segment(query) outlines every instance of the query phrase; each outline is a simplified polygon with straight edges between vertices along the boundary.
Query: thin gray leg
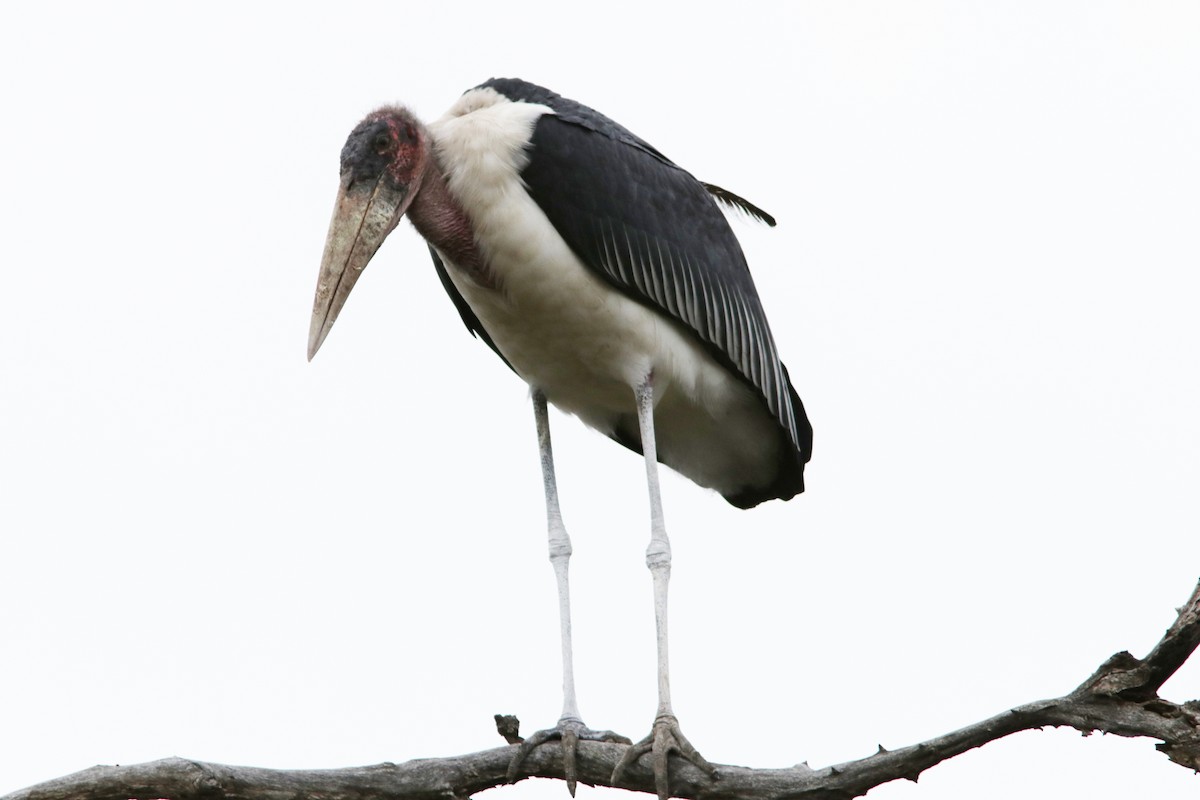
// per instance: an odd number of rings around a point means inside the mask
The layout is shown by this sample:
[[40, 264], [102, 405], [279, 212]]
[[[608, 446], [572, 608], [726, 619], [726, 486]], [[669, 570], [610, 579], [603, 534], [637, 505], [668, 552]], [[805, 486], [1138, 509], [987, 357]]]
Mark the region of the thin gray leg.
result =
[[546, 399], [542, 391], [536, 390], [532, 393], [547, 509], [549, 556], [556, 578], [559, 606], [563, 679], [563, 707], [560, 722], [581, 721], [577, 703], [573, 669], [573, 653], [568, 566], [573, 551], [570, 539], [562, 520], [558, 499]]
[[653, 387], [651, 378], [636, 390], [640, 433], [646, 470], [651, 516], [651, 539], [646, 551], [646, 564], [652, 575], [657, 644], [658, 716], [673, 715], [670, 696], [669, 676], [667, 599], [671, 565], [671, 550], [663, 516], [653, 420]]
[[556, 739], [561, 739], [564, 763], [564, 774], [570, 794], [574, 797], [577, 784], [576, 752], [579, 739], [630, 744], [629, 739], [609, 731], [593, 731], [585, 726], [578, 711], [573, 669], [573, 655], [568, 568], [572, 546], [562, 520], [557, 493], [546, 398], [540, 390], [534, 389], [532, 394], [547, 508], [549, 556], [556, 578], [560, 619], [561, 647], [563, 674], [563, 708], [561, 717], [555, 728], [539, 731], [522, 741], [508, 766], [507, 779], [510, 784], [517, 780], [521, 764], [532, 750], [543, 743]]
[[669, 678], [667, 603], [671, 561], [671, 550], [663, 518], [653, 417], [654, 403], [653, 378], [651, 374], [635, 391], [641, 441], [646, 468], [651, 515], [651, 538], [646, 553], [646, 563], [652, 575], [657, 641], [658, 709], [651, 733], [627, 751], [614, 770], [612, 780], [617, 784], [626, 769], [647, 753], [651, 753], [657, 793], [660, 800], [670, 797], [668, 758], [671, 753], [675, 753], [704, 770], [713, 780], [718, 777], [717, 770], [701, 756], [681, 732], [671, 704]]

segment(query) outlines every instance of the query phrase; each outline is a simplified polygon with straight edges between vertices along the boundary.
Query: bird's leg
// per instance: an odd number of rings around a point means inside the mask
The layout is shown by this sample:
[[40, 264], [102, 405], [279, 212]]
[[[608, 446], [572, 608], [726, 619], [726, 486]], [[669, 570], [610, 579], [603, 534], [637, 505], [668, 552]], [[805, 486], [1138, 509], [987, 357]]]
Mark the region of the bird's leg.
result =
[[550, 436], [546, 397], [540, 390], [534, 389], [533, 401], [546, 498], [548, 525], [549, 555], [556, 577], [559, 605], [563, 672], [563, 708], [561, 717], [555, 728], [536, 732], [522, 742], [510, 762], [507, 773], [507, 782], [515, 782], [521, 764], [532, 750], [548, 740], [559, 739], [563, 750], [564, 772], [569, 792], [574, 797], [577, 783], [576, 762], [576, 746], [579, 739], [631, 744], [629, 739], [609, 731], [593, 731], [585, 726], [578, 711], [574, 681], [568, 569], [572, 546], [561, 517], [557, 493]]
[[652, 576], [657, 639], [658, 709], [651, 733], [627, 751], [614, 770], [612, 778], [614, 784], [619, 782], [625, 770], [646, 753], [652, 753], [656, 790], [660, 800], [670, 797], [668, 758], [671, 753], [675, 753], [701, 769], [714, 779], [718, 777], [717, 770], [696, 750], [682, 733], [672, 708], [670, 697], [668, 658], [667, 599], [671, 560], [671, 552], [662, 512], [653, 416], [654, 404], [652, 373], [635, 391], [642, 448], [646, 466], [651, 513], [651, 540], [646, 552], [646, 562]]

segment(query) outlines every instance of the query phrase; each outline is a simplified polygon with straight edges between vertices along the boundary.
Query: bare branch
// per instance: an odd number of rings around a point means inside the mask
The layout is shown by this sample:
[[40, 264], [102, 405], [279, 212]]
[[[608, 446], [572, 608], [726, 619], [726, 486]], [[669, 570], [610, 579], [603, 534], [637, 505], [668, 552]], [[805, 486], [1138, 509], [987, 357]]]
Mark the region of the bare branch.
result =
[[[881, 784], [903, 778], [915, 781], [924, 770], [952, 757], [1020, 730], [1063, 725], [1086, 733], [1100, 731], [1126, 737], [1146, 737], [1159, 740], [1158, 749], [1177, 764], [1200, 772], [1200, 700], [1178, 704], [1159, 698], [1156, 693], [1200, 645], [1200, 583], [1164, 636], [1143, 660], [1124, 652], [1114, 655], [1076, 689], [1061, 698], [1030, 703], [926, 742], [892, 751], [882, 749], [869, 757], [824, 768], [754, 769], [719, 764], [720, 780], [712, 781], [700, 770], [682, 760], [671, 767], [672, 794], [705, 800], [850, 800]], [[455, 800], [504, 783], [514, 745], [467, 755], [346, 769], [289, 771], [219, 765], [174, 758], [132, 766], [99, 766], [7, 795], [0, 800], [151, 800], [168, 797], [178, 800], [206, 800], [223, 796], [240, 800], [284, 800], [318, 795], [329, 800], [392, 798], [396, 800]], [[626, 748], [622, 745], [580, 740], [576, 759], [580, 782], [611, 787], [611, 772]], [[555, 745], [536, 748], [522, 764], [522, 776], [561, 778], [561, 750]], [[627, 771], [619, 787], [655, 794], [652, 771], [639, 764]], [[515, 718], [496, 718], [508, 742], [519, 740]]]

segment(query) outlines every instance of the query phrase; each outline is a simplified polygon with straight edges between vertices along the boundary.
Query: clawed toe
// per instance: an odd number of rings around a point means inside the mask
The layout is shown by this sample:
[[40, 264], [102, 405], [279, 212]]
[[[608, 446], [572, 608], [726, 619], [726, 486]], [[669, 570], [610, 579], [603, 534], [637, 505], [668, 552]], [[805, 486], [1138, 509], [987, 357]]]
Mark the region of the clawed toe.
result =
[[629, 748], [615, 767], [612, 776], [613, 785], [619, 783], [625, 771], [647, 753], [652, 754], [656, 791], [660, 800], [666, 800], [671, 796], [668, 765], [669, 756], [673, 753], [704, 771], [712, 779], [719, 779], [719, 773], [694, 747], [682, 733], [675, 716], [663, 714], [656, 718], [651, 733], [645, 738]]
[[597, 731], [587, 728], [580, 719], [562, 718], [554, 728], [539, 731], [526, 738], [519, 746], [509, 763], [506, 775], [507, 782], [511, 784], [517, 781], [521, 765], [534, 749], [551, 740], [560, 740], [563, 754], [564, 775], [569, 793], [574, 797], [576, 792], [577, 780], [576, 758], [577, 746], [580, 740], [616, 743], [630, 745], [632, 740], [611, 731]]

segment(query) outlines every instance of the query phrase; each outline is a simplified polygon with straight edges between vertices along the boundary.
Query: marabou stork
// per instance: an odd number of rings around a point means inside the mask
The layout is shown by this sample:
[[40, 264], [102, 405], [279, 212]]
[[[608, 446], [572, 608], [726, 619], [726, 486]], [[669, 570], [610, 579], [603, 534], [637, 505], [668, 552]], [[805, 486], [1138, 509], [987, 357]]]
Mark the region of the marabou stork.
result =
[[547, 414], [547, 401], [644, 456], [651, 504], [651, 537], [645, 560], [652, 574], [657, 633], [659, 703], [651, 734], [627, 750], [613, 773], [614, 783], [640, 756], [651, 752], [658, 796], [669, 796], [667, 754], [682, 756], [716, 778], [715, 770], [682, 735], [670, 702], [667, 651], [667, 590], [671, 556], [661, 508], [657, 463], [663, 463], [743, 509], [803, 492], [803, 471], [811, 450], [811, 426], [777, 351], [743, 253], [716, 201], [736, 207], [773, 225], [771, 217], [730, 192], [702, 183], [624, 127], [579, 103], [518, 79], [492, 79], [464, 93], [442, 118], [425, 127], [404, 107], [386, 106], [368, 115], [351, 133], [341, 153], [341, 184], [321, 266], [308, 343], [309, 359], [321, 347], [359, 275], [405, 213], [430, 247], [435, 269], [465, 324], [531, 387], [545, 485], [550, 557], [557, 578], [562, 638], [564, 705], [557, 727], [531, 735], [518, 749], [508, 770], [511, 782], [531, 749], [550, 739], [562, 740], [565, 775], [572, 795], [576, 787], [575, 747], [579, 738], [631, 743], [626, 738], [584, 727], [576, 702], [573, 675], [567, 567], [572, 548], [558, 508]]

